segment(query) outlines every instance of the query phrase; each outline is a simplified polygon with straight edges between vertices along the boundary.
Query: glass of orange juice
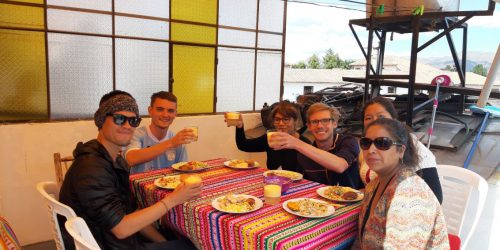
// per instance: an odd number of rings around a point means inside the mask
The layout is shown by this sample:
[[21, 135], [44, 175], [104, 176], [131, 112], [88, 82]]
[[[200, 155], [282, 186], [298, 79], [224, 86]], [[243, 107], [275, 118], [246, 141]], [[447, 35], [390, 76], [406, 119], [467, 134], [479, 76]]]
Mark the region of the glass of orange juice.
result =
[[226, 121], [228, 126], [237, 126], [240, 119], [240, 115], [242, 115], [238, 112], [226, 112]]
[[194, 185], [198, 184], [202, 182], [202, 179], [200, 175], [198, 174], [182, 174], [180, 178], [180, 180], [186, 184], [187, 185]]
[[278, 130], [276, 129], [268, 129], [267, 132], [267, 138], [268, 144], [271, 148], [272, 146], [272, 141], [271, 137], [273, 134], [278, 132]]
[[281, 191], [281, 186], [276, 184], [266, 184], [264, 187], [264, 198], [266, 203], [271, 205], [275, 205], [280, 203]]

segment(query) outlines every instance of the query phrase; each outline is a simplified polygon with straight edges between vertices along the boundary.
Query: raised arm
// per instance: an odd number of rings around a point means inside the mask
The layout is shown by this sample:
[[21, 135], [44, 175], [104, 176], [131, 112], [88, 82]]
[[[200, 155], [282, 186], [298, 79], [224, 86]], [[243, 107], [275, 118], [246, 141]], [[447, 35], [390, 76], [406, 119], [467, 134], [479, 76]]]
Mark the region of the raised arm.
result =
[[247, 152], [261, 152], [266, 151], [269, 147], [266, 135], [265, 135], [255, 138], [250, 139], [246, 138], [245, 131], [244, 133], [244, 128], [243, 126], [240, 128], [236, 127], [236, 142], [238, 149]]
[[178, 132], [175, 136], [170, 139], [149, 147], [145, 148], [141, 145], [140, 135], [135, 134], [133, 139], [127, 148], [127, 150], [125, 153], [125, 157], [127, 161], [132, 167], [136, 165], [151, 161], [155, 158], [164, 153], [168, 150], [179, 146], [185, 144], [190, 143], [193, 137], [192, 131], [188, 129], [185, 129]]
[[281, 132], [273, 134], [272, 139], [273, 150], [287, 149], [293, 149], [299, 152], [307, 157], [311, 159], [320, 165], [330, 170], [338, 173], [342, 173], [349, 167], [349, 163], [345, 159], [327, 151], [320, 149], [297, 138], [286, 133], [279, 133]]

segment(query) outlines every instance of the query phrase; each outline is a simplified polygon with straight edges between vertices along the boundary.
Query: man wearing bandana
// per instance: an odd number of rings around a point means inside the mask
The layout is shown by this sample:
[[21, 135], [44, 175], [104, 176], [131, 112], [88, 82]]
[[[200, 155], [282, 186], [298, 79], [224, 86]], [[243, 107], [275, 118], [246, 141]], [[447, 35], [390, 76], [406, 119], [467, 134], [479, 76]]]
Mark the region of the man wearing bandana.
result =
[[[75, 160], [66, 174], [60, 193], [60, 201], [73, 208], [76, 214], [85, 220], [99, 245], [103, 249], [189, 249], [193, 247], [188, 241], [168, 241], [151, 225], [172, 208], [197, 196], [201, 193], [201, 184], [190, 185], [180, 184], [175, 191], [152, 206], [139, 210], [129, 188], [129, 175], [130, 167], [120, 154], [122, 147], [128, 145], [136, 128], [140, 123], [141, 119], [138, 113], [138, 106], [134, 98], [127, 92], [116, 90], [103, 96], [100, 102], [99, 107], [94, 116], [94, 120], [98, 130], [97, 138], [84, 143], [78, 143], [73, 153]], [[74, 249], [73, 241], [65, 229], [61, 227], [66, 249]], [[59, 217], [60, 225], [64, 225], [63, 221]]]

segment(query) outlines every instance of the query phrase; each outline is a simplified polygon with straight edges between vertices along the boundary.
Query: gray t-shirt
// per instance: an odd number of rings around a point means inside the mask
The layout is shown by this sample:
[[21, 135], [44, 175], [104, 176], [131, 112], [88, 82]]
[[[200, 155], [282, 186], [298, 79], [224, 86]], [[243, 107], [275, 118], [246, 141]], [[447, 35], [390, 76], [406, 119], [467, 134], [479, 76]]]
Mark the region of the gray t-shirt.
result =
[[[151, 161], [142, 164], [131, 166], [130, 173], [131, 174], [150, 171], [169, 167], [173, 164], [180, 162], [187, 161], [187, 152], [184, 145], [182, 145], [176, 148], [168, 150]], [[125, 155], [132, 150], [135, 150], [149, 147], [170, 139], [175, 136], [175, 133], [169, 130], [164, 138], [158, 140], [151, 132], [149, 126], [137, 128], [134, 134], [133, 138], [130, 143], [127, 147], [125, 151]]]

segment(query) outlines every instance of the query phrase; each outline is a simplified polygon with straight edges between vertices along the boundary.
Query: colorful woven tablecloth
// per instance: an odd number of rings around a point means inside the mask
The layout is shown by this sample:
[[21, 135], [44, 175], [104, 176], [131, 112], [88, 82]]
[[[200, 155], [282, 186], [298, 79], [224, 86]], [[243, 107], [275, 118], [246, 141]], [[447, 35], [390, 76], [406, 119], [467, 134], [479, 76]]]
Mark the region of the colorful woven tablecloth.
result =
[[[290, 214], [283, 209], [281, 205], [285, 200], [304, 197], [322, 199], [315, 191], [324, 185], [306, 180], [299, 181], [292, 184], [286, 194], [281, 197], [280, 205], [271, 206], [266, 204], [259, 210], [245, 214], [230, 214], [217, 211], [211, 205], [212, 200], [220, 196], [230, 193], [253, 195], [263, 200], [263, 173], [266, 169], [260, 168], [248, 170], [235, 170], [223, 166], [224, 158], [204, 161], [214, 167], [199, 173], [203, 179], [202, 197], [173, 208], [161, 219], [161, 223], [175, 230], [189, 238], [200, 249], [342, 249], [352, 244], [357, 233], [357, 225], [360, 202], [337, 207], [334, 215], [325, 218], [311, 219], [303, 218]], [[153, 183], [155, 179], [165, 175], [180, 174], [170, 168], [146, 173], [130, 175], [131, 188], [141, 208], [155, 203], [170, 193], [170, 191], [158, 188]]]

